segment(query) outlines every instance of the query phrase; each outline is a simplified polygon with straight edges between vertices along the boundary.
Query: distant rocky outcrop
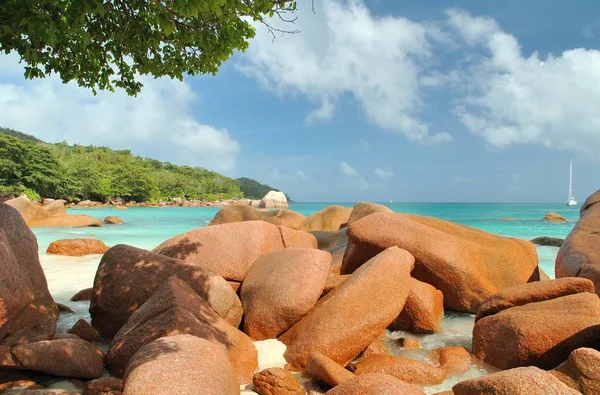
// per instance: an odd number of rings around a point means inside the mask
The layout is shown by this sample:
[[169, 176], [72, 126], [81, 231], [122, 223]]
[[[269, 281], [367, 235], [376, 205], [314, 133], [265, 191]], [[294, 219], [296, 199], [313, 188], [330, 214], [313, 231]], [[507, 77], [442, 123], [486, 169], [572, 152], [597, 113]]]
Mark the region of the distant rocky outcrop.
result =
[[555, 212], [549, 212], [544, 216], [543, 221], [552, 222], [568, 222], [568, 220], [561, 215]]
[[271, 190], [262, 198], [259, 204], [258, 208], [288, 208], [288, 202], [286, 196], [283, 192], [275, 191]]
[[555, 273], [557, 278], [564, 277], [582, 277], [590, 279], [594, 282], [596, 293], [600, 294], [600, 189], [586, 199], [580, 210], [580, 217], [574, 227], [565, 240], [558, 253], [555, 264]]

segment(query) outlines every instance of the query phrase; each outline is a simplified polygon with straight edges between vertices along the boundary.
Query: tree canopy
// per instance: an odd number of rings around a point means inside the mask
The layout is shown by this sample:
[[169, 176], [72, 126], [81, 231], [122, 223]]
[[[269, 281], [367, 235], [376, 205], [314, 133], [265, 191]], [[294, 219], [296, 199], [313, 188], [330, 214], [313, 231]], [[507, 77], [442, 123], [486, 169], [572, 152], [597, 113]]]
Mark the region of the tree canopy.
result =
[[42, 78], [52, 73], [58, 74], [64, 83], [75, 81], [81, 86], [89, 88], [95, 93], [99, 90], [122, 88], [130, 95], [136, 95], [142, 88], [138, 75], [167, 76], [181, 80], [185, 74], [215, 74], [221, 64], [237, 50], [245, 51], [249, 41], [256, 34], [251, 22], [266, 23], [272, 33], [276, 29], [268, 25], [267, 16], [279, 15], [284, 20], [284, 14], [296, 10], [296, 2], [283, 0], [0, 0], [0, 53], [17, 52], [25, 64], [25, 78]]
[[175, 198], [183, 198], [194, 200], [216, 201], [220, 198], [224, 199], [244, 197], [246, 190], [249, 198], [260, 198], [272, 188], [252, 180], [248, 183], [239, 181], [199, 167], [180, 166], [150, 158], [143, 158], [132, 154], [130, 150], [115, 150], [105, 147], [40, 143], [34, 137], [14, 131], [0, 128], [0, 194], [27, 194], [31, 199], [50, 198], [60, 198], [72, 201], [88, 199], [102, 201], [118, 198], [128, 201], [148, 201], [169, 200]]

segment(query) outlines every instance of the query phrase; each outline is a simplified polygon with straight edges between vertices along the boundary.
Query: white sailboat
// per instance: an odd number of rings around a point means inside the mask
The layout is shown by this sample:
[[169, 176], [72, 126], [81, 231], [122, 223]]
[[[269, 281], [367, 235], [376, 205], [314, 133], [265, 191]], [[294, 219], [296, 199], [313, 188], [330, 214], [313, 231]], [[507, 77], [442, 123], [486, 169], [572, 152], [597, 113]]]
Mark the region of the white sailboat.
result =
[[577, 205], [577, 201], [575, 199], [573, 194], [572, 175], [573, 170], [572, 163], [572, 159], [570, 162], [570, 173], [569, 188], [569, 192], [567, 205], [569, 206], [573, 206]]

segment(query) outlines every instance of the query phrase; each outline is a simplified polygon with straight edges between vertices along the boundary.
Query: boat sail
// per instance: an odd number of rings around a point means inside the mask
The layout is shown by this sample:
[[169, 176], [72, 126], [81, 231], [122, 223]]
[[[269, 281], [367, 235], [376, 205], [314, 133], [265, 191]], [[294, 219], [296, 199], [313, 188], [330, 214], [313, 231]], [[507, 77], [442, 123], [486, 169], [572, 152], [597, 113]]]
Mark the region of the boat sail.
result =
[[567, 205], [569, 206], [573, 206], [577, 205], [577, 201], [575, 199], [573, 194], [573, 190], [572, 173], [573, 173], [572, 160], [570, 160], [570, 171], [569, 188], [569, 192]]

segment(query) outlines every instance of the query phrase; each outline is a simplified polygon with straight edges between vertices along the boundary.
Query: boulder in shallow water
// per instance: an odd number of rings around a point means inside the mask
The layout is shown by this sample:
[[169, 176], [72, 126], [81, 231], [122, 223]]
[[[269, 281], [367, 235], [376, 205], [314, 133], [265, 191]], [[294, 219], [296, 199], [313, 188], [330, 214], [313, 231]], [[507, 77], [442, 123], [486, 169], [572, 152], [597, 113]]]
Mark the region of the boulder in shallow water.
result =
[[414, 258], [405, 251], [395, 247], [383, 251], [364, 265], [349, 278], [319, 301], [315, 307], [301, 320], [278, 339], [288, 346], [284, 355], [291, 369], [304, 369], [311, 353], [320, 352], [343, 366], [360, 354], [368, 345], [372, 343], [401, 312], [410, 291], [410, 272], [413, 268]]
[[500, 369], [507, 369], [523, 366], [534, 366], [549, 370], [565, 361], [572, 351], [581, 347], [593, 347], [599, 345], [600, 333], [600, 298], [595, 294], [584, 292], [506, 309], [494, 314], [479, 319], [474, 326], [472, 348], [475, 357]]
[[581, 277], [590, 279], [594, 282], [596, 293], [600, 294], [600, 189], [587, 199], [581, 207], [580, 218], [565, 240], [557, 255], [555, 265], [555, 273], [557, 278], [566, 277]]
[[116, 225], [123, 224], [124, 222], [123, 220], [118, 217], [114, 216], [108, 216], [104, 218], [103, 222], [106, 224]]
[[504, 288], [511, 286], [539, 280], [537, 252], [533, 244], [524, 240], [506, 238], [473, 228], [430, 217], [404, 214], [374, 213], [358, 221], [348, 228], [349, 243], [344, 258], [340, 274], [350, 274], [370, 258], [386, 248], [397, 246], [410, 252], [416, 259], [415, 268], [411, 274], [415, 278], [423, 282], [430, 284], [443, 293], [445, 307], [450, 310], [475, 313], [485, 299]]
[[91, 300], [92, 295], [93, 291], [93, 288], [86, 288], [79, 291], [74, 295], [71, 297], [70, 301], [87, 301]]
[[306, 218], [299, 230], [312, 231], [336, 231], [346, 226], [346, 224], [350, 216], [352, 209], [346, 207], [334, 205], [335, 206], [329, 206], [316, 213], [313, 214]]
[[258, 207], [263, 208], [288, 208], [288, 202], [286, 196], [283, 192], [275, 191], [271, 190], [261, 200]]
[[68, 330], [68, 333], [73, 334], [84, 340], [91, 342], [98, 342], [101, 340], [101, 336], [96, 329], [91, 326], [87, 321], [83, 319], [79, 319], [73, 326], [72, 328]]
[[252, 206], [244, 205], [229, 205], [218, 211], [211, 221], [209, 225], [215, 225], [240, 222], [262, 220], [277, 225], [282, 225], [294, 229], [299, 229], [306, 216], [290, 210], [259, 210]]
[[251, 339], [215, 313], [205, 301], [200, 297], [181, 279], [171, 276], [140, 308], [133, 313], [127, 322], [115, 336], [106, 357], [106, 365], [117, 375], [121, 377], [129, 360], [141, 347], [160, 337], [178, 334], [190, 334], [225, 346], [241, 384], [250, 383], [258, 364], [257, 351]]
[[521, 306], [530, 303], [545, 301], [569, 295], [585, 292], [594, 293], [594, 285], [590, 280], [581, 278], [570, 277], [561, 279], [551, 280], [540, 282], [536, 282], [509, 287], [497, 293], [486, 299], [477, 312], [475, 319], [476, 321], [486, 316], [492, 315], [512, 307]]
[[579, 391], [585, 395], [593, 395], [600, 394], [600, 352], [591, 348], [580, 348], [573, 351], [565, 362], [551, 371], [549, 371], [565, 384], [574, 389]]
[[82, 395], [121, 395], [123, 388], [123, 380], [118, 378], [112, 377], [103, 377], [86, 382]]
[[240, 391], [234, 368], [228, 357], [225, 347], [191, 335], [175, 335], [158, 339], [142, 347], [133, 357], [128, 365], [124, 380], [124, 395], [161, 394], [196, 394], [201, 390], [202, 395], [239, 395]]
[[64, 200], [57, 200], [45, 205], [44, 204], [44, 208], [51, 216], [58, 215], [67, 215], [67, 213]]
[[252, 265], [257, 258], [267, 252], [284, 249], [280, 233], [276, 225], [260, 221], [247, 221], [243, 222], [217, 225], [195, 229], [172, 238], [164, 242], [155, 248], [153, 252], [179, 259], [196, 266], [211, 270], [228, 280], [241, 282]]
[[262, 340], [277, 337], [296, 323], [310, 311], [321, 296], [329, 271], [331, 263], [331, 255], [326, 252], [308, 248], [288, 248], [288, 249], [267, 253], [258, 258], [252, 266], [242, 284], [240, 294], [244, 315], [244, 331], [255, 340]]
[[42, 204], [35, 202], [31, 201], [24, 195], [15, 198], [7, 201], [4, 203], [10, 206], [17, 210], [28, 224], [33, 221], [41, 220], [49, 217], [52, 215], [47, 211], [45, 210]]
[[374, 213], [379, 212], [394, 213], [391, 209], [386, 206], [380, 204], [363, 202], [357, 202], [353, 207], [349, 218], [347, 222], [348, 227], [354, 223], [362, 218]]
[[552, 237], [547, 237], [543, 236], [545, 237], [538, 237], [531, 240], [530, 241], [535, 244], [537, 245], [544, 246], [561, 247], [565, 239]]
[[549, 212], [543, 217], [543, 221], [552, 222], [568, 222], [566, 218], [565, 218], [561, 215], [555, 212]]
[[103, 226], [102, 220], [86, 215], [55, 215], [42, 219], [29, 221], [28, 224], [31, 227], [48, 227], [69, 228], [92, 227], [99, 227]]
[[580, 393], [570, 388], [548, 372], [534, 367], [521, 367], [500, 372], [477, 378], [462, 381], [453, 386], [452, 390], [455, 395], [505, 394], [550, 395], [575, 395]]
[[95, 254], [104, 254], [109, 248], [101, 240], [93, 239], [62, 239], [51, 242], [46, 251], [47, 254], [53, 254], [69, 256], [81, 256]]
[[214, 311], [235, 327], [239, 326], [243, 314], [240, 300], [229, 284], [220, 276], [209, 270], [175, 259], [134, 247], [121, 244], [113, 247], [105, 253], [100, 263], [95, 277], [90, 309], [93, 326], [106, 338], [112, 338], [130, 317], [132, 313], [148, 300], [156, 290], [161, 285], [171, 276], [175, 276], [183, 280], [200, 296], [207, 301]]
[[369, 373], [358, 376], [335, 387], [326, 393], [329, 395], [362, 395], [366, 394], [373, 395], [426, 395], [420, 388], [398, 379], [390, 375], [381, 373]]
[[410, 359], [402, 358], [391, 355], [374, 354], [358, 361], [354, 373], [359, 376], [368, 373], [384, 373], [411, 384], [428, 385], [438, 384], [445, 380], [446, 374], [445, 370], [434, 366], [428, 363]]
[[432, 286], [426, 283], [413, 279], [411, 281], [411, 290], [402, 312], [389, 326], [389, 330], [399, 330], [416, 333], [432, 333], [441, 331], [441, 323], [444, 316], [443, 298], [443, 294]]
[[434, 350], [434, 352], [438, 358], [439, 362], [439, 367], [449, 373], [455, 375], [467, 372], [471, 367], [472, 357], [468, 350], [463, 347], [453, 346], [446, 346]]
[[0, 344], [12, 345], [40, 340], [50, 339], [54, 335], [59, 312], [48, 290], [46, 279], [39, 260], [37, 240], [17, 210], [6, 204], [0, 202], [0, 284], [0, 301]]
[[302, 386], [298, 382], [291, 372], [285, 369], [276, 367], [266, 369], [254, 375], [253, 379], [254, 389], [257, 392], [262, 395], [304, 395], [306, 392]]
[[42, 341], [30, 343], [14, 347], [11, 351], [23, 369], [50, 374], [49, 375], [71, 377], [85, 379], [90, 379], [102, 376], [104, 367], [102, 351], [92, 344], [86, 341], [79, 339], [60, 339], [58, 340]]

